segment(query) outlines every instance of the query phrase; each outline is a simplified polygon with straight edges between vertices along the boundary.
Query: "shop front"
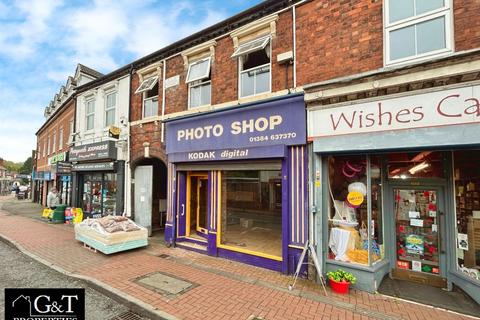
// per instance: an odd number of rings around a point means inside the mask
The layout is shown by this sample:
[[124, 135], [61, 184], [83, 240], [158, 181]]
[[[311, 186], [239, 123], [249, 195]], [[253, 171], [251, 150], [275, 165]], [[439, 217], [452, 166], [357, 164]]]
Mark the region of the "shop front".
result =
[[255, 104], [241, 105], [215, 112], [170, 120], [166, 123], [168, 164], [168, 181], [167, 218], [165, 236], [167, 243], [215, 256], [219, 256], [287, 273], [294, 270], [308, 235], [307, 171], [306, 138], [306, 116], [303, 95], [293, 95]]
[[53, 186], [57, 189], [60, 203], [62, 204], [71, 205], [71, 163], [67, 162], [68, 158], [68, 152], [60, 152], [48, 158], [48, 164], [51, 169], [53, 181]]
[[308, 114], [308, 135], [313, 147], [312, 166], [316, 180], [313, 185], [314, 205], [321, 210], [316, 214], [317, 234], [324, 248], [323, 262], [327, 271], [340, 267], [349, 270], [358, 277], [357, 288], [375, 292], [386, 275], [394, 279], [420, 283], [432, 286], [450, 289], [456, 285], [480, 302], [480, 158], [480, 86], [464, 84], [420, 92], [409, 92], [393, 97], [379, 97], [364, 101], [310, 107]]
[[85, 217], [90, 217], [95, 218], [110, 215], [117, 215], [122, 214], [124, 207], [124, 182], [125, 168], [124, 161], [117, 160], [117, 149], [114, 141], [109, 140], [100, 142], [73, 147], [70, 151], [70, 161], [73, 163], [71, 168], [72, 174], [72, 183], [74, 188], [73, 201], [76, 207], [82, 208]]

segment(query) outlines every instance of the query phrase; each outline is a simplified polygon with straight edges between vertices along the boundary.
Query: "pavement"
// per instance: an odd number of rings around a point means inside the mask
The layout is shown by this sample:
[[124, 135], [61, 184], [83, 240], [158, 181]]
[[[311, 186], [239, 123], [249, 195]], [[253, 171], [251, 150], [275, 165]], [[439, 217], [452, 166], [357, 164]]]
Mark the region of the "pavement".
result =
[[[0, 241], [0, 283], [3, 288], [85, 288], [86, 312], [86, 318], [91, 320], [106, 319], [114, 319], [130, 312], [129, 308], [121, 304], [109, 297], [85, 285], [83, 281], [69, 277], [50, 268], [23, 254], [14, 248]], [[0, 315], [4, 313], [4, 290], [0, 290]], [[135, 319], [142, 319], [138, 317]]]
[[473, 317], [452, 312], [440, 308], [428, 306], [382, 295], [353, 290], [347, 295], [341, 295], [330, 292], [325, 297], [320, 286], [312, 281], [300, 279], [292, 292], [287, 289], [292, 277], [276, 272], [178, 248], [168, 248], [158, 239], [150, 239], [148, 247], [107, 256], [87, 249], [74, 239], [74, 232], [71, 225], [48, 224], [39, 218], [42, 208], [27, 202], [15, 206], [7, 205], [13, 199], [0, 197], [0, 238], [12, 244], [31, 257], [65, 274], [85, 281], [105, 293], [129, 303], [129, 307], [136, 312], [153, 319], [224, 319], [247, 320], [262, 319], [266, 320], [281, 319], [416, 319], [472, 319]]

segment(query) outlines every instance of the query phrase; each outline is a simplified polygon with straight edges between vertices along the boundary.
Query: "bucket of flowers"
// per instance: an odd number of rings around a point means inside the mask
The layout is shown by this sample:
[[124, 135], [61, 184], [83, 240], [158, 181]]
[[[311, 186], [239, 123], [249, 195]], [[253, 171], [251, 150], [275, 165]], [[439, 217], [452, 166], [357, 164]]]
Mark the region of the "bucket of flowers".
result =
[[356, 282], [356, 277], [352, 274], [343, 270], [339, 269], [337, 270], [328, 272], [327, 275], [332, 291], [342, 294], [346, 294], [349, 292], [349, 288], [350, 284], [355, 284]]

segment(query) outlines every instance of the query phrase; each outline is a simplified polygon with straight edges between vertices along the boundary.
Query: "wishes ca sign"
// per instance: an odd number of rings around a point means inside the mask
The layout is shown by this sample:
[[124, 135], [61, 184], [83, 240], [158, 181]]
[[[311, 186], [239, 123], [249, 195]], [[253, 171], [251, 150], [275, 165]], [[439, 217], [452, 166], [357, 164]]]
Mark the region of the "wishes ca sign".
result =
[[373, 102], [354, 104], [349, 106], [309, 111], [308, 118], [308, 138], [314, 138], [338, 135], [419, 128], [472, 123], [480, 123], [480, 85], [454, 89], [396, 98], [380, 100]]

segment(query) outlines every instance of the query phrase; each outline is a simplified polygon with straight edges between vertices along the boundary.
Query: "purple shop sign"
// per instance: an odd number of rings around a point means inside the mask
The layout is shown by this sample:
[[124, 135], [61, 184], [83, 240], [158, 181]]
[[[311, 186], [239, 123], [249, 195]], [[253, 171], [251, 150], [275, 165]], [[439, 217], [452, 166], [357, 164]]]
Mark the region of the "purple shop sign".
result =
[[167, 136], [166, 147], [171, 162], [190, 161], [206, 161], [281, 156], [273, 153], [278, 153], [281, 148], [270, 148], [274, 146], [302, 145], [306, 143], [306, 113], [303, 95], [296, 96], [284, 98], [257, 104], [235, 107], [231, 109], [208, 114], [195, 116], [171, 121], [166, 123]]
[[275, 145], [277, 146], [265, 147], [237, 148], [219, 149], [215, 150], [172, 153], [168, 155], [168, 160], [173, 163], [178, 162], [208, 161], [217, 161], [234, 160], [249, 159], [256, 158], [254, 159], [269, 158], [281, 158], [285, 156], [285, 146], [281, 145]]

